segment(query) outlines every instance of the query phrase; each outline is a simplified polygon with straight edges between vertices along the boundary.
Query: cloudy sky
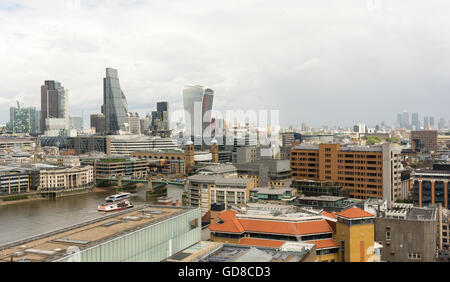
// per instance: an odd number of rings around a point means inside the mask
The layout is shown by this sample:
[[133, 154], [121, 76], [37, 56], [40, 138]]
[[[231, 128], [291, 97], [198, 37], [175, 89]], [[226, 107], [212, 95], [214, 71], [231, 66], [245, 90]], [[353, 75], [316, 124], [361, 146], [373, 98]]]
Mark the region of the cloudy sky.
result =
[[9, 109], [18, 98], [26, 105], [40, 106], [40, 86], [46, 80], [59, 80], [69, 91], [69, 115], [79, 116], [83, 113], [87, 124], [89, 114], [99, 112], [102, 101], [102, 80], [107, 66], [118, 69], [122, 89], [127, 97], [130, 111], [135, 111], [142, 115], [152, 111], [158, 101], [168, 101], [172, 110], [182, 107], [181, 90], [184, 84], [192, 83], [206, 85], [215, 90], [214, 108], [222, 110], [233, 109], [276, 109], [280, 111], [281, 126], [300, 126], [302, 120], [311, 126], [332, 125], [351, 125], [359, 120], [373, 126], [383, 121], [394, 122], [397, 114], [403, 110], [449, 120], [450, 90], [450, 2], [446, 0], [422, 1], [400, 0], [301, 0], [226, 0], [4, 0], [0, 0], [0, 124], [9, 120]]

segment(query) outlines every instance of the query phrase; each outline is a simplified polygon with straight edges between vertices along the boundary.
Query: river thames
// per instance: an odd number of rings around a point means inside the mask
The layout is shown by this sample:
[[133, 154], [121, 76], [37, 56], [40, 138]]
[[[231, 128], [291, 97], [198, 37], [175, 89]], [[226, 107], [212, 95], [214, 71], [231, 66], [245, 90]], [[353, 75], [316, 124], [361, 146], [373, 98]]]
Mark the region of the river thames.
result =
[[[108, 195], [114, 194], [114, 188], [107, 192], [94, 192], [78, 195], [68, 196], [56, 199], [47, 199], [27, 201], [0, 206], [0, 245], [30, 237], [36, 235], [52, 231], [83, 222], [89, 220], [105, 216], [105, 213], [97, 211], [97, 206], [102, 203]], [[146, 201], [146, 189], [141, 188], [131, 195], [130, 201], [136, 206], [153, 203]], [[167, 185], [167, 194], [175, 200], [182, 202], [182, 196], [183, 190], [175, 186]]]

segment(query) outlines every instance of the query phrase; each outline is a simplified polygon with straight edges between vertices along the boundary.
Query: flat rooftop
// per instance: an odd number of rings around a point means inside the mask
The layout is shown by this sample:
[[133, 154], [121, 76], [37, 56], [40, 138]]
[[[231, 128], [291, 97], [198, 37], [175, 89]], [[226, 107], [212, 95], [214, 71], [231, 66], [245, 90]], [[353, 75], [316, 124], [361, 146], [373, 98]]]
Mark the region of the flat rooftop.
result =
[[303, 200], [318, 201], [335, 202], [347, 199], [344, 197], [334, 196], [330, 196], [322, 195], [320, 196], [302, 196], [297, 199], [299, 200]]
[[69, 247], [77, 247], [81, 250], [87, 249], [113, 239], [152, 225], [177, 215], [182, 214], [193, 209], [185, 207], [176, 207], [149, 205], [144, 205], [130, 209], [106, 215], [100, 218], [75, 225], [55, 231], [39, 235], [26, 239], [10, 243], [0, 246], [0, 262], [10, 262], [12, 257], [12, 261], [30, 261], [34, 262], [51, 261], [56, 261], [66, 256]]

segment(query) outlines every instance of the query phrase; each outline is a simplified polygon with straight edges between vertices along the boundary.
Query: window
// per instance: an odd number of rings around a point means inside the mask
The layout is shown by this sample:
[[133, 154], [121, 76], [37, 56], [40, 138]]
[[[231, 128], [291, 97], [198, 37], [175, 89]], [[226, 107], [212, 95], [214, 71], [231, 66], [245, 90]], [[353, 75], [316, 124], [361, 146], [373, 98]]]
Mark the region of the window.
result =
[[391, 232], [390, 231], [386, 231], [386, 240], [391, 240]]

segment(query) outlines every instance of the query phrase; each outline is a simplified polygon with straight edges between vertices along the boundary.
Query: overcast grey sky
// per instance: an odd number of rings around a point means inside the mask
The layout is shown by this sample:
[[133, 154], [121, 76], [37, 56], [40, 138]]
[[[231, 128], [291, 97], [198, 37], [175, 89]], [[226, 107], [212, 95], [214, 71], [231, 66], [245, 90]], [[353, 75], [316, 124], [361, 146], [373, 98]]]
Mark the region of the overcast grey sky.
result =
[[419, 113], [422, 120], [425, 114], [450, 120], [450, 1], [376, 0], [302, 0], [255, 1], [239, 0], [160, 0], [154, 1], [122, 0], [0, 0], [0, 123], [6, 123], [9, 118], [9, 109], [18, 98], [27, 105], [40, 106], [40, 87], [45, 80], [59, 80], [69, 91], [69, 115], [81, 115], [83, 109], [85, 118], [91, 113], [99, 112], [102, 101], [102, 81], [106, 67], [118, 68], [121, 85], [129, 103], [129, 110], [144, 114], [156, 108], [156, 101], [168, 101], [172, 110], [182, 106], [181, 91], [184, 84], [191, 83], [209, 86], [215, 90], [214, 109], [279, 109], [281, 125], [299, 127], [302, 121], [314, 126], [339, 124], [348, 125], [360, 121], [375, 125], [383, 120], [390, 123], [395, 121], [396, 113], [406, 110]]

